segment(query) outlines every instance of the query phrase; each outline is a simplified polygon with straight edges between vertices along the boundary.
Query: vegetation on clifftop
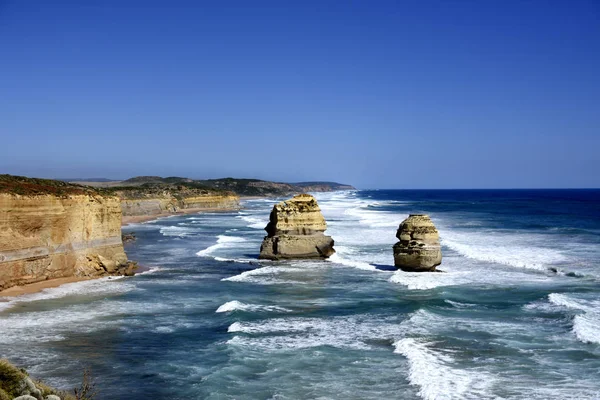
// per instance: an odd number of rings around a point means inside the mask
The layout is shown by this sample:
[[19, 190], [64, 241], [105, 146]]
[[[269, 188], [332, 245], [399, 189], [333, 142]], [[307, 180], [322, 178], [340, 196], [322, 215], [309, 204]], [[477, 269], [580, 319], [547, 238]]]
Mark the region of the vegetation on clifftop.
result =
[[56, 180], [33, 178], [3, 174], [0, 177], [0, 193], [5, 193], [21, 195], [39, 195], [50, 194], [58, 196], [75, 195], [98, 195], [102, 192], [94, 188], [65, 182]]
[[53, 388], [39, 381], [30, 378], [27, 372], [23, 369], [18, 368], [10, 363], [6, 360], [0, 358], [0, 400], [11, 400], [26, 393], [33, 394], [33, 391], [37, 390], [39, 394], [45, 398], [50, 395], [58, 396], [61, 400], [71, 400], [84, 399], [81, 397], [75, 396]]

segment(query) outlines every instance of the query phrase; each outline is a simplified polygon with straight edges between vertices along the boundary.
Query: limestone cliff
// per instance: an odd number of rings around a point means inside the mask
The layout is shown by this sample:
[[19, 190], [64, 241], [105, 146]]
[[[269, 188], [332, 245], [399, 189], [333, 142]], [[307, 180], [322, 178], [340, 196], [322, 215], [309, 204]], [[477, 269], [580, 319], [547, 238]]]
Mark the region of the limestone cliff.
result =
[[116, 272], [127, 265], [127, 258], [124, 252], [121, 237], [121, 218], [120, 199], [115, 196], [103, 195], [92, 189], [56, 181], [24, 178], [0, 175], [0, 290], [16, 285], [31, 283], [48, 279], [75, 276], [97, 276]]
[[326, 222], [314, 197], [307, 194], [300, 194], [289, 200], [281, 202], [274, 206], [270, 216], [270, 221], [266, 227], [267, 234], [261, 246], [259, 258], [266, 259], [305, 258], [327, 258], [335, 252], [333, 248], [334, 242], [330, 236], [325, 236]]
[[441, 264], [442, 258], [441, 247], [439, 241], [439, 234], [429, 216], [422, 214], [412, 214], [401, 223], [397, 232], [397, 237], [400, 241], [393, 246], [395, 266], [406, 271], [434, 271], [436, 267]]
[[217, 210], [238, 209], [240, 206], [239, 201], [239, 197], [230, 192], [204, 190], [188, 188], [135, 187], [137, 188], [125, 188], [113, 191], [121, 200], [121, 207], [124, 216], [156, 215], [166, 213], [175, 213], [184, 209], [196, 209]]

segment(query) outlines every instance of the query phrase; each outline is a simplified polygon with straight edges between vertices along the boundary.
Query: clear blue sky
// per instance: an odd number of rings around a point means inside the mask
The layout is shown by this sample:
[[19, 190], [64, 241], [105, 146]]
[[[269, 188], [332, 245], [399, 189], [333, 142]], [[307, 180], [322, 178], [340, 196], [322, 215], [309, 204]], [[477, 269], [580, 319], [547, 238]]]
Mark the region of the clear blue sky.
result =
[[174, 175], [201, 178], [233, 176], [285, 181], [334, 180], [366, 188], [600, 187], [600, 1], [232, 1], [94, 1], [0, 0], [0, 172], [43, 177], [97, 177], [124, 178], [136, 175]]

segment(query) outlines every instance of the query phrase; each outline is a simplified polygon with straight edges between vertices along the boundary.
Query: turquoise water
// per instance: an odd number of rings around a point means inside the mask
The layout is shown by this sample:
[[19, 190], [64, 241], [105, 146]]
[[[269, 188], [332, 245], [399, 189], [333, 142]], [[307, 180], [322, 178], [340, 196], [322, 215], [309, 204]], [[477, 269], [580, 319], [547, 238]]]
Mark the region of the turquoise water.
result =
[[[133, 278], [107, 279], [71, 284], [0, 304], [0, 355], [29, 368], [31, 374], [63, 388], [77, 385], [83, 368], [89, 366], [97, 380], [101, 399], [439, 399], [600, 399], [600, 191], [366, 191], [317, 194], [338, 253], [328, 261], [259, 262], [256, 258], [273, 200], [247, 200], [241, 212], [179, 216], [125, 228], [137, 234], [138, 242], [125, 245], [129, 257], [153, 269]], [[441, 233], [445, 273], [410, 273], [394, 271], [392, 252], [397, 226], [411, 212], [428, 212]]]

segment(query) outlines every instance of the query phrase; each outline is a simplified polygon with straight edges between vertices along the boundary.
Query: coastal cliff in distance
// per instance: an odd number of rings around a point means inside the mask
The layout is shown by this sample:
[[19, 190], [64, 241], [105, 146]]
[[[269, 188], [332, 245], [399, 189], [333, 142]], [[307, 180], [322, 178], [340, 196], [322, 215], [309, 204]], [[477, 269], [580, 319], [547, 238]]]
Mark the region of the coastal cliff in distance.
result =
[[77, 180], [71, 182], [115, 190], [124, 187], [130, 188], [137, 187], [160, 186], [164, 187], [169, 186], [172, 188], [179, 186], [208, 190], [226, 191], [239, 196], [279, 197], [304, 193], [309, 192], [327, 192], [343, 190], [356, 190], [353, 186], [334, 182], [307, 182], [291, 183], [275, 182], [256, 179], [224, 178], [219, 179], [195, 180], [187, 178], [175, 177], [162, 178], [155, 176], [141, 176], [122, 181], [111, 181], [106, 179], [86, 180]]
[[140, 185], [130, 186], [120, 186], [105, 189], [121, 198], [121, 205], [123, 216], [149, 216], [180, 212], [184, 210], [194, 211], [209, 210], [230, 210], [240, 208], [239, 197], [234, 193], [228, 191], [209, 189], [191, 182], [180, 182], [176, 183], [162, 182], [147, 182]]
[[116, 196], [100, 192], [92, 188], [51, 180], [0, 175], [0, 291], [13, 286], [37, 282], [49, 279], [78, 276], [83, 277], [92, 277], [110, 274], [127, 274], [131, 273], [124, 251], [121, 238], [121, 214], [120, 199]]

